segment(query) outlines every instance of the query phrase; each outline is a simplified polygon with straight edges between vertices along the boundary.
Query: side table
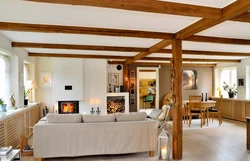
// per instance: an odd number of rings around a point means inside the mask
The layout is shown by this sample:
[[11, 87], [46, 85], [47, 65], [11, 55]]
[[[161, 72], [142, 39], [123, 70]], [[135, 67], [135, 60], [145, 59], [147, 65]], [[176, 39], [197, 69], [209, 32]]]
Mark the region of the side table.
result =
[[9, 153], [7, 158], [1, 158], [0, 156], [0, 161], [21, 161], [20, 150], [18, 149], [14, 149]]

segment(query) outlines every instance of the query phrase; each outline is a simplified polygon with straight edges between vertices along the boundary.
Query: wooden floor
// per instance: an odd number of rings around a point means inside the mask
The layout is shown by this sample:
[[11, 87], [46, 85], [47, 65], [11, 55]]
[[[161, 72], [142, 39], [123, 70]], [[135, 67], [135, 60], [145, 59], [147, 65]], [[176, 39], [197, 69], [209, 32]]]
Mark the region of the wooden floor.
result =
[[[229, 120], [223, 120], [224, 126], [220, 127], [200, 128], [196, 128], [192, 129], [192, 124], [190, 130], [184, 130], [183, 134], [183, 161], [250, 161], [250, 152], [246, 150], [246, 130], [245, 123], [237, 122]], [[71, 161], [69, 160], [78, 161], [103, 161], [107, 160], [118, 161], [154, 161], [158, 160], [157, 156], [153, 157], [148, 157], [148, 153], [138, 153], [134, 154], [117, 155], [105, 156], [89, 156], [74, 158], [60, 158], [46, 159], [46, 161]], [[33, 161], [33, 157], [23, 157], [21, 161]]]

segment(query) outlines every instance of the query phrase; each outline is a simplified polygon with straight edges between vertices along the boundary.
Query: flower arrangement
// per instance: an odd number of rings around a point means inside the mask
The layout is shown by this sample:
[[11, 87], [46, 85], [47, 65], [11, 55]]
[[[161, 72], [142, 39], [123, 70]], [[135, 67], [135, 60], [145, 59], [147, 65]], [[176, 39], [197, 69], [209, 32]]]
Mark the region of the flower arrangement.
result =
[[27, 89], [27, 92], [24, 87], [24, 99], [26, 99], [28, 95], [31, 91], [33, 89], [29, 88], [31, 89]]
[[227, 82], [223, 82], [224, 86], [223, 84], [223, 89], [228, 92], [229, 98], [234, 98], [234, 95], [238, 94], [237, 93], [237, 88], [236, 88], [234, 83], [233, 87], [228, 87], [230, 86], [225, 83]]
[[4, 105], [5, 103], [6, 102], [2, 99], [4, 98], [0, 98], [0, 105]]

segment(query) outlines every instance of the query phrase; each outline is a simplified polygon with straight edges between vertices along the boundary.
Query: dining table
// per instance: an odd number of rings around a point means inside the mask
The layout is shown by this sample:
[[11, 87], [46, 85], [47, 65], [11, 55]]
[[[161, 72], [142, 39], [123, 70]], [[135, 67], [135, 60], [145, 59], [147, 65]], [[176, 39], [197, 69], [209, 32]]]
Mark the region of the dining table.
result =
[[[216, 106], [216, 101], [212, 100], [208, 100], [206, 101], [202, 101], [202, 108], [208, 111], [208, 109]], [[183, 119], [184, 117], [184, 123], [186, 122], [188, 125], [188, 111], [189, 105], [188, 107], [189, 101], [190, 100], [183, 100], [184, 114]], [[204, 123], [205, 125], [205, 122]]]

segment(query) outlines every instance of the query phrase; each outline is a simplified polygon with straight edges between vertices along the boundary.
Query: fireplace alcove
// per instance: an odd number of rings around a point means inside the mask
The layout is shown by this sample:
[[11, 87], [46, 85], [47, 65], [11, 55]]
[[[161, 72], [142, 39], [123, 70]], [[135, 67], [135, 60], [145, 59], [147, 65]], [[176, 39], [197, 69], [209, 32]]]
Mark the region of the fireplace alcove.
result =
[[79, 101], [58, 101], [58, 113], [61, 114], [66, 114], [75, 113], [79, 113]]

